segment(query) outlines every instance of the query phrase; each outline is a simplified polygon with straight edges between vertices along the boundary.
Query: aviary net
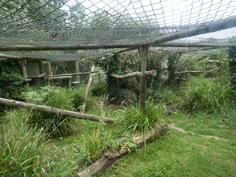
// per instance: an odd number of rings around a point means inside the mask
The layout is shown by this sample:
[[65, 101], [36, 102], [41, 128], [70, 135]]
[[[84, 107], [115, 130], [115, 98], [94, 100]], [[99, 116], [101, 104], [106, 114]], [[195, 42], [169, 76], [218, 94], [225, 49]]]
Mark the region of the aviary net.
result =
[[[121, 48], [132, 47], [143, 45], [157, 46], [162, 44], [168, 46], [186, 46], [190, 45], [229, 46], [235, 45], [236, 37], [236, 0], [0, 0], [0, 50], [6, 50], [10, 47], [15, 46], [24, 48], [25, 44], [38, 48], [42, 47], [55, 49], [59, 47], [73, 46], [69, 49]], [[180, 33], [182, 33], [178, 36], [171, 36]]]

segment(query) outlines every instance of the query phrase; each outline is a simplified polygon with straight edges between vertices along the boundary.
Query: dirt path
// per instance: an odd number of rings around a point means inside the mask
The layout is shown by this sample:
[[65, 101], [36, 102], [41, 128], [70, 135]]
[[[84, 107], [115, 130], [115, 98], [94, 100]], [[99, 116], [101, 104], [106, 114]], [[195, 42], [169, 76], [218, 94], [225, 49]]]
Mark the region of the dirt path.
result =
[[187, 131], [182, 128], [178, 127], [174, 124], [169, 124], [169, 126], [170, 128], [182, 133], [187, 134], [189, 134], [195, 136], [200, 136], [206, 138], [212, 139], [226, 141], [230, 141], [227, 139], [216, 136], [210, 135], [204, 135], [196, 133], [189, 131]]

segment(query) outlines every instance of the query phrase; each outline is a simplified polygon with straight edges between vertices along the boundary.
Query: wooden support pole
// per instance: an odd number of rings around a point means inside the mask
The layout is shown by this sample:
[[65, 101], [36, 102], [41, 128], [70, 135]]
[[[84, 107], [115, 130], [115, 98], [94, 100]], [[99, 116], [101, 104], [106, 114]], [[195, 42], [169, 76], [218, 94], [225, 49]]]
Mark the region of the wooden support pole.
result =
[[42, 105], [38, 105], [30, 103], [13, 100], [2, 98], [0, 98], [0, 104], [12, 106], [23, 107], [21, 108], [32, 109], [39, 111], [47, 112], [52, 113], [69, 116], [69, 117], [86, 120], [94, 121], [99, 122], [112, 123], [115, 121], [109, 118], [106, 118], [89, 114], [86, 114], [72, 111], [60, 109], [48, 106]]
[[48, 76], [49, 76], [53, 75], [51, 63], [49, 60], [47, 64]]
[[[75, 73], [80, 73], [79, 61], [75, 61]], [[80, 75], [76, 75], [76, 81], [80, 81]]]
[[94, 72], [95, 68], [94, 62], [91, 69], [91, 72], [88, 82], [85, 93], [84, 102], [84, 103], [82, 107], [82, 112], [85, 112], [86, 108], [87, 101], [89, 93], [90, 88], [92, 83], [93, 78], [93, 74], [92, 73]]
[[27, 65], [27, 61], [25, 59], [21, 59], [23, 60], [20, 60], [20, 64], [22, 72], [23, 77], [26, 79], [28, 78], [27, 70], [27, 66], [25, 65]]
[[144, 110], [145, 109], [146, 93], [146, 78], [145, 74], [146, 70], [146, 65], [148, 54], [148, 47], [143, 47], [139, 48], [139, 54], [142, 60], [141, 70], [140, 81], [140, 95], [139, 102], [140, 108]]

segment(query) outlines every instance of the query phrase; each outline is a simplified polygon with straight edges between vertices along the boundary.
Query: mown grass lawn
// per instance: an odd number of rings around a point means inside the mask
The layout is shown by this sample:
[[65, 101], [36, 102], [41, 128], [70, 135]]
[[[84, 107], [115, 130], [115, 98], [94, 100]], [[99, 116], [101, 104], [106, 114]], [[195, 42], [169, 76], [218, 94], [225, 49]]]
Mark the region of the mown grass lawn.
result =
[[[172, 124], [194, 134], [182, 133], [173, 129], [166, 135], [160, 139], [150, 144], [148, 144], [143, 148], [131, 153], [127, 156], [120, 159], [102, 176], [105, 177], [184, 177], [235, 177], [236, 171], [236, 116], [236, 111], [228, 112], [228, 116], [224, 118], [217, 114], [212, 114], [198, 113], [191, 115], [190, 114], [178, 113], [164, 118], [165, 122]], [[62, 148], [68, 146], [80, 147], [82, 134], [94, 131], [98, 126], [102, 126], [110, 130], [114, 130], [114, 137], [116, 137], [116, 129], [114, 125], [104, 125], [86, 121], [81, 121], [77, 121], [78, 130], [77, 134], [53, 142], [57, 147]], [[104, 112], [98, 111], [92, 109], [88, 111], [91, 113], [100, 115], [102, 114], [107, 115], [111, 110], [105, 108]], [[69, 150], [70, 156], [74, 158], [78, 158], [78, 152]], [[208, 135], [218, 137], [221, 139], [207, 138]], [[71, 168], [76, 169], [72, 165]]]
[[[146, 145], [146, 147], [119, 160], [117, 164], [112, 167], [103, 177], [116, 177], [120, 176], [127, 177], [193, 177], [234, 177], [236, 173], [236, 127], [231, 127], [235, 119], [233, 112], [228, 119], [231, 122], [224, 122], [218, 115], [194, 114], [196, 115], [177, 114], [166, 118], [166, 122], [170, 123], [174, 123], [178, 126], [188, 131], [195, 132], [197, 135], [184, 134], [175, 130], [171, 130], [168, 135], [165, 136], [151, 144]], [[220, 137], [226, 140], [217, 140], [205, 137], [200, 135], [210, 135]]]

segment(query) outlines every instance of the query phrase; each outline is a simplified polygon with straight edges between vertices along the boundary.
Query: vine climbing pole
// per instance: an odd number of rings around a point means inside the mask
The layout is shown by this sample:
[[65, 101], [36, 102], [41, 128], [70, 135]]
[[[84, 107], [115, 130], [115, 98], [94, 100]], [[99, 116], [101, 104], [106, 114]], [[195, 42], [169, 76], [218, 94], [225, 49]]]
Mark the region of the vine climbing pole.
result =
[[141, 109], [143, 110], [145, 109], [146, 93], [146, 77], [145, 73], [146, 71], [146, 66], [148, 55], [148, 47], [143, 47], [139, 48], [139, 54], [142, 60], [141, 70], [140, 81], [140, 91], [139, 104]]
[[236, 87], [236, 47], [230, 47], [229, 50], [229, 69], [230, 79], [232, 86], [235, 91]]

